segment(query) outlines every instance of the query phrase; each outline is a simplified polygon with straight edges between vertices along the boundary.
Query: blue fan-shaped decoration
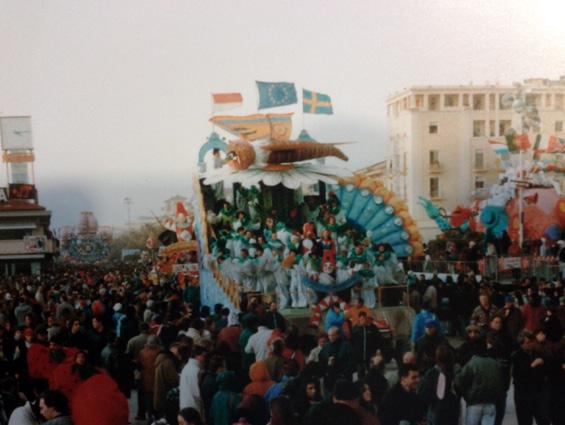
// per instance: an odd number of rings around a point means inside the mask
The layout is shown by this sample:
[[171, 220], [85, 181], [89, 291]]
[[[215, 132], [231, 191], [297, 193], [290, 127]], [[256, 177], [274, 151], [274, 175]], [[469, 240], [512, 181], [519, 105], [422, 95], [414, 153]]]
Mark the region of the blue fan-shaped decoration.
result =
[[415, 254], [419, 255], [421, 250], [420, 236], [413, 229], [409, 228], [399, 213], [406, 210], [405, 206], [399, 201], [378, 181], [357, 176], [356, 178], [343, 181], [335, 188], [335, 193], [341, 203], [341, 209], [340, 213], [351, 225], [370, 232], [371, 238], [374, 244], [386, 243], [391, 245], [397, 255], [403, 257]]

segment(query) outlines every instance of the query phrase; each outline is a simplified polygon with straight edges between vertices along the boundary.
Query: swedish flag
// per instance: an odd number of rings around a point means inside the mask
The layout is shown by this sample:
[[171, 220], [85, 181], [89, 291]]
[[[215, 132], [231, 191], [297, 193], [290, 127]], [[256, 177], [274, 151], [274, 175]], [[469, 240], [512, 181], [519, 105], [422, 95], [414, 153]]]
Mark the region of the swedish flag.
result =
[[333, 110], [331, 100], [331, 98], [327, 95], [312, 91], [303, 89], [303, 113], [320, 114], [333, 114]]
[[259, 93], [259, 105], [258, 109], [262, 109], [287, 105], [297, 103], [297, 95], [294, 83], [282, 82], [276, 82], [278, 83], [256, 81]]

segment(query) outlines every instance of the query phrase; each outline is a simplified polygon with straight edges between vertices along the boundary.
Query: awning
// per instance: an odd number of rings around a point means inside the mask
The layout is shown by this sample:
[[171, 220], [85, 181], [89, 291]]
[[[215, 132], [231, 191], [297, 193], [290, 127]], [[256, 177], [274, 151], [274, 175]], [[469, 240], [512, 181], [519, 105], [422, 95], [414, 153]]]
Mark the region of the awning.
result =
[[23, 260], [40, 259], [44, 259], [46, 255], [42, 254], [23, 254], [19, 255], [15, 254], [17, 255], [0, 255], [0, 260]]
[[0, 224], [0, 230], [11, 230], [30, 229], [36, 229], [37, 225], [34, 223], [27, 222], [29, 223], [4, 223]]

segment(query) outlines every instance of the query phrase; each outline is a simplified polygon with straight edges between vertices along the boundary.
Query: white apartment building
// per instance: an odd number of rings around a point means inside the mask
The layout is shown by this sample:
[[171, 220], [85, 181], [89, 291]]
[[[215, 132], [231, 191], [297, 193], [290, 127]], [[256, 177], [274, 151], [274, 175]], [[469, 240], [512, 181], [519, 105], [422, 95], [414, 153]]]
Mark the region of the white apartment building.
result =
[[488, 144], [488, 138], [503, 136], [508, 127], [519, 129], [521, 116], [501, 103], [502, 96], [507, 93], [516, 93], [520, 90], [527, 95], [528, 100], [537, 106], [541, 120], [541, 133], [564, 137], [565, 107], [565, 76], [558, 80], [530, 79], [511, 85], [497, 85], [424, 86], [412, 87], [390, 96], [387, 101], [388, 136], [391, 149], [392, 189], [398, 196], [406, 201], [412, 216], [417, 222], [424, 240], [429, 240], [439, 233], [436, 224], [428, 218], [424, 210], [418, 203], [419, 196], [429, 199], [449, 212], [459, 205], [468, 206], [475, 196], [497, 181], [500, 170], [496, 156]]

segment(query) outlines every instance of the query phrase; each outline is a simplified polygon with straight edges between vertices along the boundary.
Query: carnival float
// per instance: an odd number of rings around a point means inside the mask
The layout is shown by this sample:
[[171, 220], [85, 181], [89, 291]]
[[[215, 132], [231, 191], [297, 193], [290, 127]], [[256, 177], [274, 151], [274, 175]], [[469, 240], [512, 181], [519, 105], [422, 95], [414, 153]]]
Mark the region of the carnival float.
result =
[[489, 144], [495, 152], [501, 170], [498, 183], [493, 185], [484, 193], [477, 193], [470, 205], [459, 206], [449, 213], [426, 198], [420, 198], [420, 203], [430, 218], [436, 222], [442, 233], [439, 238], [443, 241], [465, 236], [484, 242], [485, 249], [491, 243], [494, 254], [519, 256], [534, 248], [542, 246], [549, 248], [561, 240], [565, 226], [565, 199], [562, 193], [561, 183], [565, 167], [565, 140], [551, 134], [542, 133], [539, 114], [535, 105], [529, 103], [526, 93], [504, 95], [502, 102], [505, 107], [512, 108], [519, 118], [516, 123], [519, 129], [509, 128], [503, 137], [489, 139]]
[[[161, 244], [157, 252], [157, 258], [149, 275], [153, 281], [157, 281], [161, 278], [173, 278], [184, 290], [187, 286], [198, 287], [199, 283], [199, 249], [194, 230], [194, 214], [190, 204], [183, 199], [172, 199], [171, 205], [165, 208], [166, 214], [162, 219], [156, 218], [163, 229], [157, 238]], [[157, 247], [157, 242], [151, 235], [146, 242], [146, 248], [152, 253]]]
[[60, 233], [61, 247], [61, 257], [63, 262], [74, 264], [97, 264], [107, 260], [110, 254], [110, 247], [113, 236], [111, 227], [99, 227], [97, 220], [93, 212], [81, 212], [77, 226], [67, 226], [62, 228]]
[[[321, 302], [362, 297], [368, 307], [374, 307], [378, 302], [375, 295], [377, 286], [403, 283], [404, 275], [398, 259], [422, 254], [422, 240], [405, 204], [379, 181], [364, 175], [353, 175], [340, 163], [349, 160], [343, 150], [348, 144], [343, 142], [322, 143], [316, 140], [304, 129], [293, 139], [292, 113], [258, 113], [251, 115], [215, 115], [210, 120], [215, 129], [199, 150], [199, 172], [194, 181], [196, 197], [196, 231], [203, 257], [201, 272], [201, 297], [204, 304], [224, 303], [238, 310], [248, 295], [258, 295], [277, 302], [280, 308], [318, 307]], [[260, 109], [291, 105], [298, 103], [294, 83], [258, 83]], [[333, 114], [330, 96], [303, 89], [303, 113], [308, 114]], [[220, 109], [241, 104], [243, 98], [237, 93], [213, 95], [215, 105]], [[206, 164], [207, 153], [212, 161]], [[329, 161], [340, 161], [332, 166]]]

